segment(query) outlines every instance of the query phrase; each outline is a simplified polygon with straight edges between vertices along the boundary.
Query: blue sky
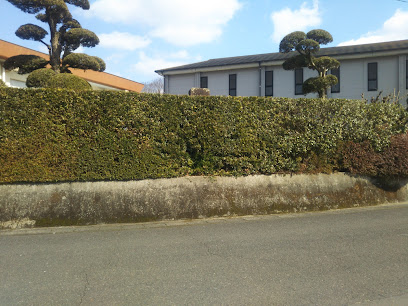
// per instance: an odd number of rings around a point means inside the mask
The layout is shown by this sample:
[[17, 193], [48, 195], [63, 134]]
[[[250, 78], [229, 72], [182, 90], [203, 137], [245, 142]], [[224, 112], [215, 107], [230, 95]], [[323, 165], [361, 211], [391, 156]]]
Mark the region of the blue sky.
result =
[[[90, 0], [91, 8], [88, 12], [75, 7], [70, 7], [73, 16], [86, 28], [96, 33], [100, 39], [100, 44], [94, 48], [86, 48], [77, 51], [102, 57], [107, 64], [107, 72], [143, 83], [149, 82], [157, 77], [154, 70], [215, 58], [274, 52], [278, 52], [279, 41], [285, 35], [295, 30], [307, 31], [318, 28], [325, 29], [333, 35], [334, 41], [330, 46], [408, 39], [408, 2], [393, 0], [290, 0], [284, 1], [266, 0], [113, 0]], [[0, 11], [3, 15], [0, 19], [1, 39], [47, 53], [42, 43], [18, 39], [14, 33], [19, 26], [26, 23], [42, 25], [33, 15], [24, 13], [4, 0], [0, 0]]]

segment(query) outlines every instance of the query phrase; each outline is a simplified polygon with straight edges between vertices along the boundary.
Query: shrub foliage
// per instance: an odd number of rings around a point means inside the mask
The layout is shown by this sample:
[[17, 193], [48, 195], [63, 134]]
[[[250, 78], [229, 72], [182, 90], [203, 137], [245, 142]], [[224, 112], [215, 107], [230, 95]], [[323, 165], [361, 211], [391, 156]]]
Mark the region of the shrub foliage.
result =
[[53, 77], [58, 73], [54, 71], [55, 70], [44, 68], [40, 69], [38, 69], [30, 73], [27, 78], [26, 83], [27, 87], [41, 88], [45, 88], [52, 77]]
[[77, 90], [87, 90], [91, 89], [90, 84], [85, 80], [77, 76], [67, 73], [62, 74], [58, 73], [51, 69], [44, 68], [42, 69], [38, 69], [30, 73], [27, 78], [26, 83], [27, 87], [40, 88], [59, 88]]
[[47, 81], [46, 86], [48, 88], [61, 88], [75, 90], [89, 90], [91, 89], [91, 85], [85, 80], [79, 77], [72, 74], [66, 73], [63, 74], [61, 73], [53, 76]]
[[19, 182], [77, 181], [90, 180], [124, 180], [169, 177], [188, 175], [240, 175], [297, 172], [327, 172], [344, 169], [341, 147], [348, 142], [369, 143], [375, 152], [386, 152], [393, 140], [392, 136], [407, 132], [407, 112], [397, 104], [378, 103], [368, 104], [364, 101], [248, 97], [179, 96], [102, 91], [75, 91], [56, 89], [25, 89], [0, 88], [0, 183]]
[[391, 178], [396, 177], [408, 177], [408, 133], [391, 136], [390, 145], [384, 150], [380, 152], [376, 152], [369, 141], [365, 141], [361, 143], [349, 142], [345, 144], [343, 152], [344, 164], [347, 170], [355, 174], [359, 174], [377, 177]]

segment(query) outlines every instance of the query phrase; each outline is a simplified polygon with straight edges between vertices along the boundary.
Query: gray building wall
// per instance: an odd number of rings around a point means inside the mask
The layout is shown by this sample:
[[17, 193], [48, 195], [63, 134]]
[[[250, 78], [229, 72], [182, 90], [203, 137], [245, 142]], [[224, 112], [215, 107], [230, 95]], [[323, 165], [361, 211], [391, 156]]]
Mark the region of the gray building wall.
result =
[[[362, 95], [366, 98], [376, 97], [381, 91], [383, 95], [394, 94], [401, 96], [401, 104], [406, 105], [406, 65], [407, 55], [397, 55], [393, 56], [340, 60], [340, 93], [332, 93], [328, 88], [328, 96], [334, 98], [360, 99]], [[265, 96], [265, 71], [273, 71], [273, 96], [295, 98], [304, 97], [304, 95], [295, 95], [295, 80], [294, 71], [285, 71], [280, 63], [275, 65], [263, 66], [255, 68], [248, 68], [229, 70], [219, 70], [200, 72], [185, 74], [176, 74], [166, 75], [166, 93], [173, 94], [188, 94], [189, 89], [193, 87], [200, 87], [200, 77], [204, 76], [208, 77], [208, 85], [211, 95], [220, 95], [227, 96], [229, 93], [229, 74], [237, 74], [237, 96]], [[378, 62], [378, 91], [368, 91], [368, 63]], [[317, 76], [317, 72], [310, 69], [304, 68], [304, 80]], [[305, 97], [316, 97], [316, 94], [310, 94]]]
[[[281, 97], [296, 98], [304, 97], [304, 95], [295, 95], [295, 71], [287, 71], [283, 69], [281, 65], [278, 66], [271, 66], [266, 69], [266, 71], [273, 70], [273, 96], [277, 97]], [[304, 81], [311, 77], [316, 77], [318, 72], [305, 68], [303, 70], [303, 79]], [[306, 97], [310, 98], [317, 97], [317, 94], [308, 94]], [[263, 82], [262, 86], [264, 89], [265, 85]]]
[[[405, 81], [406, 77], [406, 56], [395, 56], [391, 57], [385, 57], [354, 60], [341, 61], [340, 72], [340, 93], [332, 93], [328, 90], [329, 97], [338, 98], [361, 98], [362, 94], [366, 98], [376, 97], [382, 90], [382, 95], [395, 94], [399, 94], [401, 98], [406, 95], [406, 85]], [[373, 63], [378, 62], [378, 91], [368, 91], [368, 63]]]
[[[209, 72], [201, 73], [201, 76], [205, 76], [208, 77], [208, 86], [210, 90], [211, 95], [222, 95], [226, 96], [229, 95], [229, 74], [237, 74], [237, 96], [259, 96], [259, 69], [240, 69], [238, 70], [230, 70]], [[196, 86], [199, 87], [199, 82]]]
[[210, 72], [202, 73], [203, 78], [204, 76], [208, 77], [208, 86], [210, 90], [210, 94], [213, 95], [221, 95], [225, 96], [228, 95], [229, 84], [229, 73], [225, 71], [217, 71], [213, 72]]
[[187, 74], [183, 75], [175, 75], [167, 76], [166, 79], [166, 87], [168, 87], [168, 91], [166, 91], [166, 93], [178, 95], [187, 95], [190, 89], [194, 87], [195, 87], [195, 75], [193, 74]]

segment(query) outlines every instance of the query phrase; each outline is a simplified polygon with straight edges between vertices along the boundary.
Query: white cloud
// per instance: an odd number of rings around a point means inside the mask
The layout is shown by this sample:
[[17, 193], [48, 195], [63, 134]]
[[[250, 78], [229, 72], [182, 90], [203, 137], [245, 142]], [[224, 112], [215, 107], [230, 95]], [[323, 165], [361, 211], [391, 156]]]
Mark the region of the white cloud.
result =
[[171, 58], [180, 59], [184, 59], [189, 58], [189, 55], [187, 51], [186, 50], [182, 50], [174, 53], [172, 53], [168, 56]]
[[119, 64], [123, 61], [125, 60], [127, 54], [125, 53], [115, 53], [106, 57], [106, 62], [107, 62], [111, 63], [109, 64], [115, 66]]
[[292, 32], [297, 31], [304, 31], [310, 27], [316, 27], [320, 25], [322, 21], [321, 17], [321, 13], [319, 10], [319, 0], [313, 0], [313, 4], [312, 7], [309, 7], [307, 2], [304, 2], [298, 10], [292, 10], [289, 8], [285, 8], [279, 11], [274, 12], [271, 14], [271, 18], [274, 25], [274, 32], [272, 38], [275, 42], [279, 43], [283, 37]]
[[351, 45], [371, 43], [389, 41], [400, 40], [407, 39], [408, 35], [408, 11], [404, 11], [397, 9], [393, 16], [385, 22], [381, 28], [375, 31], [367, 33], [363, 35], [359, 38], [340, 43], [339, 46]]
[[148, 1], [144, 0], [96, 0], [92, 5], [88, 14], [113, 23], [121, 23], [131, 25], [146, 26], [149, 30], [152, 36], [161, 38], [173, 44], [181, 46], [188, 46], [210, 42], [221, 36], [223, 28], [233, 17], [242, 6], [239, 0], [208, 0], [204, 3], [197, 0], [152, 0]]
[[136, 64], [132, 65], [133, 71], [138, 73], [139, 75], [143, 75], [145, 80], [151, 80], [159, 76], [155, 72], [155, 70], [163, 69], [173, 67], [184, 65], [189, 63], [193, 60], [197, 60], [197, 58], [192, 58], [186, 51], [182, 51], [174, 53], [167, 55], [160, 55], [148, 56], [143, 51], [139, 53], [139, 60]]
[[79, 47], [75, 50], [72, 52], [77, 53], [86, 53], [85, 48], [81, 46]]
[[120, 32], [114, 31], [116, 32], [102, 34], [98, 34], [100, 41], [99, 47], [100, 46], [105, 48], [109, 48], [118, 49], [132, 51], [143, 48], [147, 47], [151, 42], [148, 38], [146, 38], [128, 33], [124, 32]]

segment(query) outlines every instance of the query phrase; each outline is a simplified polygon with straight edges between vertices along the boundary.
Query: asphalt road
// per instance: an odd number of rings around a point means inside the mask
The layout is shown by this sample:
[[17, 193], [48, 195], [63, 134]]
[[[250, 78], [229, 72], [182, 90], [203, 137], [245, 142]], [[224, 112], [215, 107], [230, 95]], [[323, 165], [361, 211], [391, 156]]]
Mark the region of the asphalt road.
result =
[[204, 220], [188, 222], [180, 221], [130, 225], [111, 225], [74, 228], [0, 231], [0, 305], [285, 305], [408, 305], [408, 204], [402, 204], [316, 213], [294, 214], [287, 215]]

